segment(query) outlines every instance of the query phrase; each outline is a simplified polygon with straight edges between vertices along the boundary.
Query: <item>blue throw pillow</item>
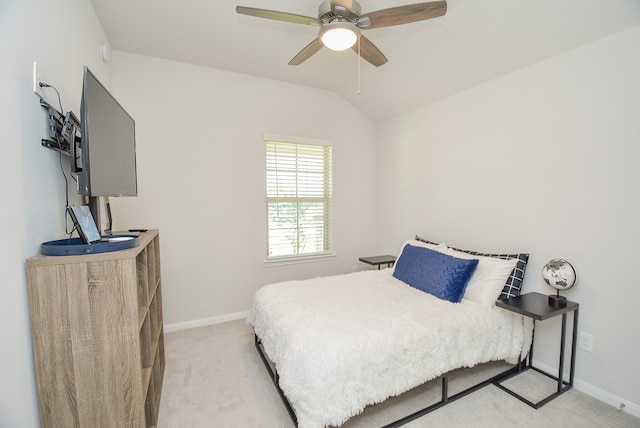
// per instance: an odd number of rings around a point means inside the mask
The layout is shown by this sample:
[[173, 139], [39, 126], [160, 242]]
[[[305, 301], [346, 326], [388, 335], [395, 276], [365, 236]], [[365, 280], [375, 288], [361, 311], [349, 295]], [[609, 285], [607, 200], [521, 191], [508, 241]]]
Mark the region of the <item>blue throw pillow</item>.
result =
[[466, 287], [478, 264], [478, 259], [467, 260], [456, 258], [430, 249], [412, 246], [407, 243], [395, 264], [394, 277], [416, 288], [442, 299], [457, 303], [461, 301]]

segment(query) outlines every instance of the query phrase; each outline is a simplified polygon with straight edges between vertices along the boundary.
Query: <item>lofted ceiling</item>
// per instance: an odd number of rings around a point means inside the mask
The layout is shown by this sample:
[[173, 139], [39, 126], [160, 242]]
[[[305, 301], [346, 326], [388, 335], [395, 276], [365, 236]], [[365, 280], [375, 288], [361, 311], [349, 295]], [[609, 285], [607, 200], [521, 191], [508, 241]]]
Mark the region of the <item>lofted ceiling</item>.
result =
[[[449, 0], [445, 17], [398, 26], [362, 31], [388, 58], [389, 62], [377, 68], [362, 60], [359, 65], [357, 54], [351, 50], [334, 52], [325, 48], [300, 65], [291, 67], [288, 62], [316, 36], [319, 28], [240, 15], [234, 9], [238, 5], [316, 17], [320, 0], [91, 0], [113, 49], [225, 70], [334, 91], [376, 122], [383, 121], [466, 89], [623, 30], [640, 24], [640, 0]], [[363, 13], [419, 2], [421, 0], [359, 0]]]

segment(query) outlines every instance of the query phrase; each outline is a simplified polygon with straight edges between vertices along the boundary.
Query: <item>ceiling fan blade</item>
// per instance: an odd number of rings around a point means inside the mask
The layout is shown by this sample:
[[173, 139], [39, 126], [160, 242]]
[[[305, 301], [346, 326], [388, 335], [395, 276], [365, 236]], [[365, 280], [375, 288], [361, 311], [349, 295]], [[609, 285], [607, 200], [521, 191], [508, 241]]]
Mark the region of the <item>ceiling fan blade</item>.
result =
[[238, 6], [236, 8], [236, 13], [257, 17], [299, 24], [317, 26], [321, 26], [320, 21], [316, 18], [282, 12], [248, 7]]
[[370, 29], [410, 23], [442, 16], [446, 14], [447, 8], [447, 1], [436, 1], [434, 2], [422, 3], [410, 5], [400, 6], [364, 14], [367, 17], [371, 19], [371, 24], [366, 28]]
[[324, 45], [320, 39], [316, 38], [298, 53], [289, 63], [289, 65], [298, 65], [305, 61], [321, 49]]
[[[362, 58], [363, 58], [373, 65], [378, 67], [389, 61], [382, 52], [368, 39], [364, 36], [360, 34], [360, 54]], [[356, 42], [352, 48], [357, 54], [358, 51], [358, 43]]]

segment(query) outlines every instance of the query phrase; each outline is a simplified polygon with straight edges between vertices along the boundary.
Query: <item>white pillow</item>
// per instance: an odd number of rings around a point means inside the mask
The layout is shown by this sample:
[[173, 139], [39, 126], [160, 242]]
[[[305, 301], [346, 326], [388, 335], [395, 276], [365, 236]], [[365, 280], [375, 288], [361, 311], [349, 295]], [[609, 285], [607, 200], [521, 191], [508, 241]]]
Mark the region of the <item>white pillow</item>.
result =
[[516, 266], [518, 259], [512, 259], [506, 260], [490, 257], [473, 255], [448, 248], [436, 247], [432, 246], [433, 249], [458, 258], [467, 259], [479, 259], [477, 267], [468, 284], [461, 302], [468, 301], [474, 301], [488, 308], [494, 307], [496, 301], [500, 295], [509, 276]]

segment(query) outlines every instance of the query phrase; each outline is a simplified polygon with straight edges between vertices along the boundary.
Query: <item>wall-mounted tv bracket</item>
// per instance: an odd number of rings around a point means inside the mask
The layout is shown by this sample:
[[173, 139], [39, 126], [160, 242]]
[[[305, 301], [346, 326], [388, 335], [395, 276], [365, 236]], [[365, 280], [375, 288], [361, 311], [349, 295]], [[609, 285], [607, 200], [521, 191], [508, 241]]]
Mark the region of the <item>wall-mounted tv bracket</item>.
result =
[[78, 164], [78, 148], [81, 141], [80, 129], [80, 122], [71, 110], [64, 115], [58, 111], [52, 106], [42, 99], [40, 101], [41, 106], [47, 109], [48, 113], [48, 130], [49, 138], [45, 138], [41, 140], [42, 146], [61, 152], [61, 153], [71, 157], [71, 168], [74, 173], [80, 172], [82, 169]]

